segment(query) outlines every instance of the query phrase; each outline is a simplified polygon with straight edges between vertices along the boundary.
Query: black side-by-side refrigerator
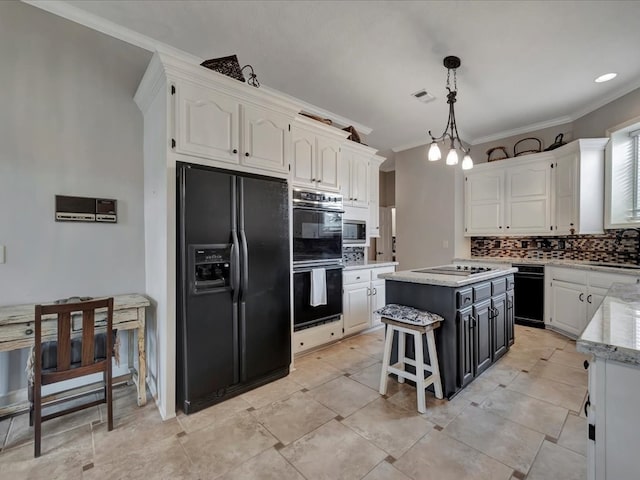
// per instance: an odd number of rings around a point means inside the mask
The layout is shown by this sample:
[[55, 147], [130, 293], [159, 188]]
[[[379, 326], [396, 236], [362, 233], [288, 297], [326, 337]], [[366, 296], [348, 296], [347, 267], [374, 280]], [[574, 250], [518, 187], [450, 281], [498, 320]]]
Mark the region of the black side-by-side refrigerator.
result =
[[227, 171], [179, 162], [177, 166], [177, 369], [177, 406], [189, 414], [288, 374], [291, 355], [289, 214], [287, 182], [283, 180]]

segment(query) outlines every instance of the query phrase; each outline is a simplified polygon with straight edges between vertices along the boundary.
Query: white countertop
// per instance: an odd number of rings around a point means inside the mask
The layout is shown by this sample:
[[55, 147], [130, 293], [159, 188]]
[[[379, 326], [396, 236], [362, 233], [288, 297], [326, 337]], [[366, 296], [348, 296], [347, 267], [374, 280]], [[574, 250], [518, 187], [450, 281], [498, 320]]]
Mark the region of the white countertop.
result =
[[619, 273], [625, 275], [640, 275], [640, 266], [629, 264], [616, 264], [610, 263], [570, 260], [548, 259], [530, 259], [507, 257], [472, 257], [470, 258], [455, 258], [453, 263], [469, 263], [492, 264], [505, 264], [509, 265], [516, 264], [524, 264], [533, 265], [567, 267], [583, 270], [607, 272], [610, 273]]
[[458, 287], [482, 281], [488, 280], [508, 274], [515, 273], [518, 269], [506, 265], [500, 266], [493, 270], [486, 272], [464, 276], [442, 274], [427, 272], [417, 272], [414, 270], [421, 270], [421, 268], [410, 270], [383, 274], [378, 277], [388, 280], [422, 284], [436, 285], [454, 287]]
[[390, 261], [366, 260], [363, 262], [357, 262], [359, 263], [351, 262], [344, 262], [344, 270], [346, 271], [362, 269], [382, 267], [391, 266], [397, 266], [399, 262]]
[[611, 288], [591, 320], [577, 341], [577, 350], [580, 352], [640, 367], [640, 285], [615, 283]]

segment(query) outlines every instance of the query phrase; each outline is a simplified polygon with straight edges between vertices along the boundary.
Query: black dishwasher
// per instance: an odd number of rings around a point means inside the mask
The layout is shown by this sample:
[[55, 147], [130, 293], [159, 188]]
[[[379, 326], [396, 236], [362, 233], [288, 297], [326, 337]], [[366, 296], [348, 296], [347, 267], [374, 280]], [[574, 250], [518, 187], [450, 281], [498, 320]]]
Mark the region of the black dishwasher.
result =
[[518, 272], [514, 274], [514, 296], [515, 300], [514, 319], [516, 324], [529, 326], [539, 328], [545, 328], [544, 321], [544, 266], [540, 265], [533, 265], [513, 264], [512, 266], [518, 268]]

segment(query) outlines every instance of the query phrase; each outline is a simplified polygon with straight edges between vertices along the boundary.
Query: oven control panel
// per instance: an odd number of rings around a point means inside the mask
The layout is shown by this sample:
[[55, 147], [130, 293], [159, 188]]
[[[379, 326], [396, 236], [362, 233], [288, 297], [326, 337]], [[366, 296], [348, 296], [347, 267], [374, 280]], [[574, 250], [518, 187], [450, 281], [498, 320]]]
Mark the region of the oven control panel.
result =
[[293, 199], [293, 206], [305, 206], [309, 207], [341, 210], [343, 206], [343, 199], [342, 195], [334, 193], [316, 191], [297, 189], [293, 189], [292, 197]]

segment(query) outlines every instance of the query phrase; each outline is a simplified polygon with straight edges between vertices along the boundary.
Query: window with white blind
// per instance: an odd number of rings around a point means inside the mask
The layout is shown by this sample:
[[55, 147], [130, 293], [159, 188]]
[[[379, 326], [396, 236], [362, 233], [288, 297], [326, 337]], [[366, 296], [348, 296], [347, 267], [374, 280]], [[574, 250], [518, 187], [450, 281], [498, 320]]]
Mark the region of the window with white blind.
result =
[[607, 192], [606, 219], [606, 228], [623, 228], [631, 225], [636, 226], [640, 225], [640, 120], [639, 118], [613, 131], [609, 132], [611, 140], [607, 152], [607, 175], [606, 188]]

